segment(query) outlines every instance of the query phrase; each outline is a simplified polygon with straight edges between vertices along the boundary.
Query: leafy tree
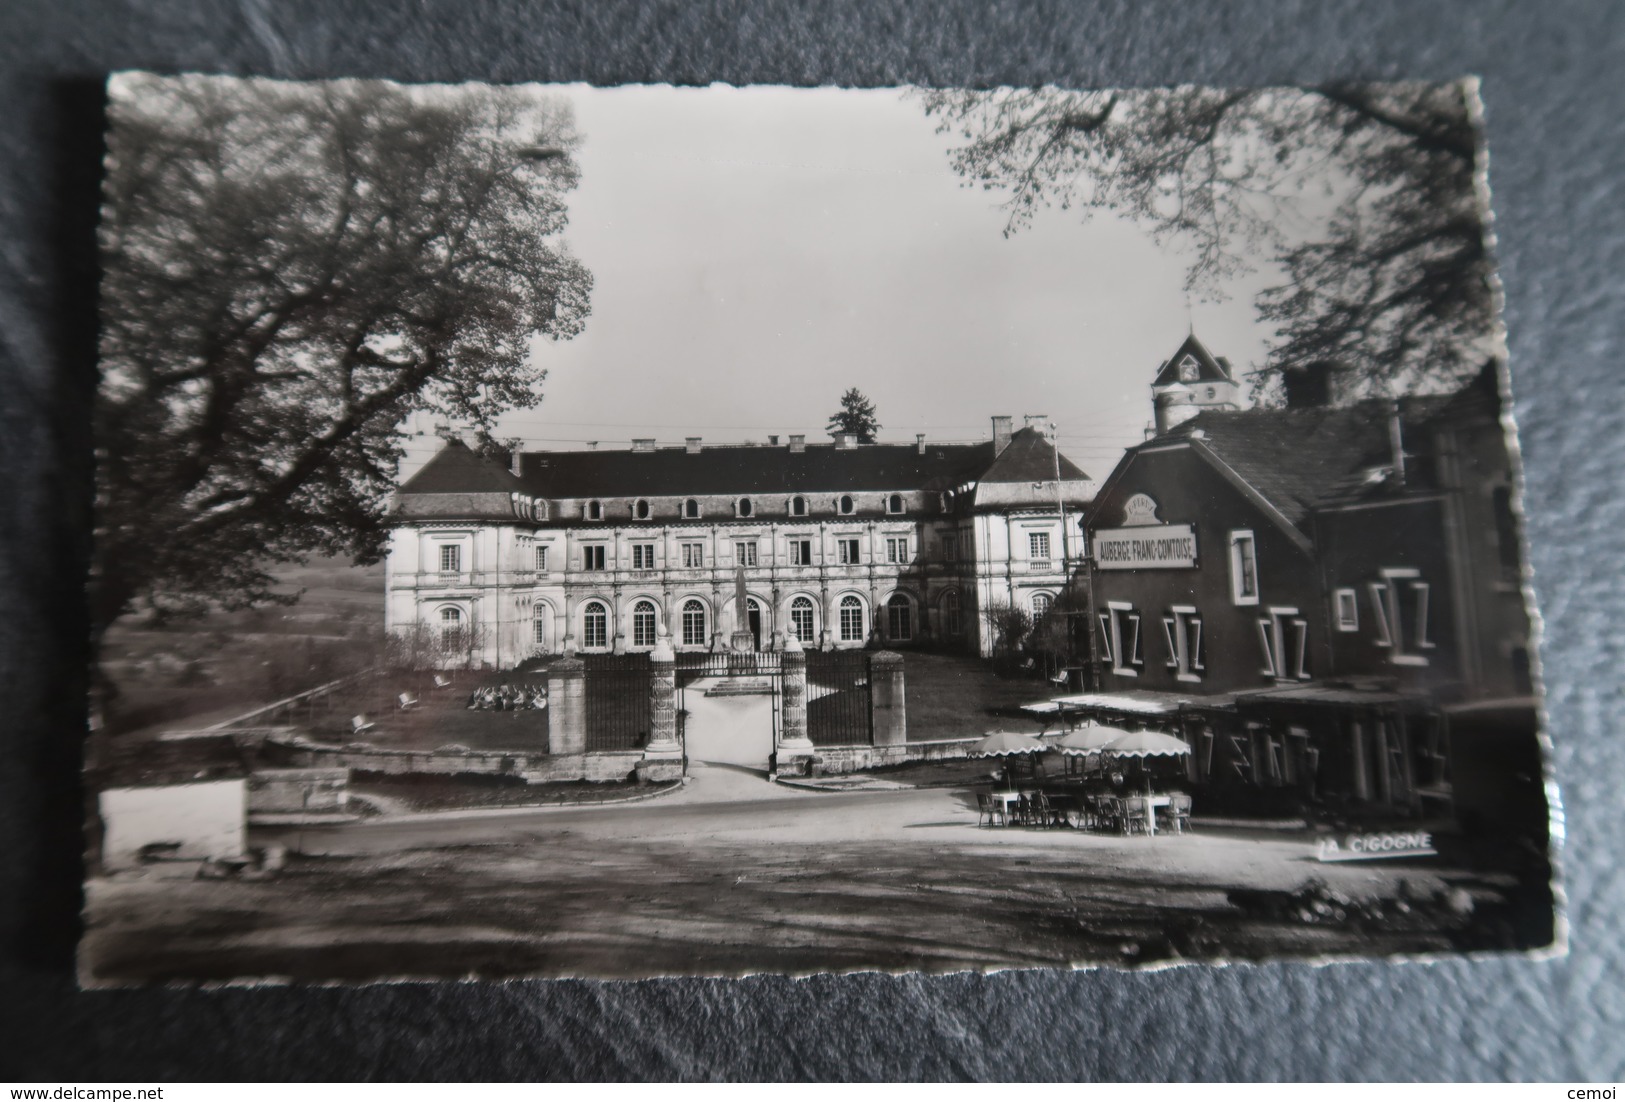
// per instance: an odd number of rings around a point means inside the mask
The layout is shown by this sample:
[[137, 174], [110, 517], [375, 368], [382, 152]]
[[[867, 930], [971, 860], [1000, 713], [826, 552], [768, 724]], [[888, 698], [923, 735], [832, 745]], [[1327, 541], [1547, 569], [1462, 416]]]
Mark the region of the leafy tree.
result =
[[276, 598], [267, 567], [320, 552], [377, 561], [384, 549], [383, 509], [402, 453], [402, 418], [429, 409], [468, 423], [485, 439], [500, 412], [535, 405], [544, 374], [531, 353], [536, 335], [567, 339], [584, 325], [592, 277], [558, 241], [567, 219], [564, 195], [578, 180], [570, 153], [578, 142], [568, 108], [531, 90], [478, 87], [418, 89], [351, 80], [313, 87], [258, 80], [139, 75], [114, 78], [103, 225], [102, 386], [96, 415], [100, 457], [92, 611], [97, 634], [126, 610], [193, 611], [211, 602], [234, 608]]
[[1278, 333], [1261, 380], [1272, 385], [1285, 367], [1332, 360], [1353, 369], [1355, 394], [1454, 385], [1475, 371], [1495, 341], [1493, 274], [1476, 174], [1483, 167], [1475, 123], [1476, 89], [1464, 82], [1444, 85], [1399, 84], [1235, 91], [1186, 86], [1138, 92], [1077, 92], [1052, 88], [922, 92], [926, 112], [959, 142], [950, 159], [967, 184], [1006, 194], [1007, 235], [1027, 226], [1040, 207], [1112, 211], [1137, 219], [1160, 241], [1178, 240], [1190, 249], [1189, 289], [1220, 298], [1224, 282], [1261, 265], [1275, 265], [1286, 281], [1264, 291], [1254, 305]]
[[882, 427], [876, 418], [874, 404], [854, 387], [842, 394], [840, 409], [830, 417], [826, 429], [833, 435], [848, 433], [857, 434], [862, 443], [873, 443], [877, 432]]

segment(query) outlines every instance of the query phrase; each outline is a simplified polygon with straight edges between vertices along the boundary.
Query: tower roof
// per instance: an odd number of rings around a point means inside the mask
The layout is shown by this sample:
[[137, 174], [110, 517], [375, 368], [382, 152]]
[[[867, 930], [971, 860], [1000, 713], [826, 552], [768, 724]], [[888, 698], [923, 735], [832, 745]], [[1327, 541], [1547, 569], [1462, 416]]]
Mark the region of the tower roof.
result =
[[[1160, 364], [1153, 386], [1162, 386], [1183, 382], [1235, 382], [1229, 360], [1221, 357], [1214, 357], [1192, 332], [1171, 358]], [[1181, 366], [1188, 359], [1195, 364], [1195, 372], [1191, 377], [1181, 378], [1191, 373], [1180, 371]]]

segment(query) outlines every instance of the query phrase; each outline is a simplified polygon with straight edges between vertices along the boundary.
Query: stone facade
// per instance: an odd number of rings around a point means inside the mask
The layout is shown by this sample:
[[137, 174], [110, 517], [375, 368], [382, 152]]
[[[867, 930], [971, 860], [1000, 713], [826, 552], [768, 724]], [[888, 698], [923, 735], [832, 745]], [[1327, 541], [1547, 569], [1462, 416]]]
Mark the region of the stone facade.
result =
[[[677, 651], [723, 651], [735, 632], [750, 632], [757, 649], [780, 649], [791, 634], [807, 649], [931, 646], [987, 655], [992, 649], [991, 612], [1006, 604], [1041, 612], [1064, 588], [1068, 567], [1082, 555], [1081, 515], [1095, 488], [1087, 476], [1056, 451], [1035, 422], [1012, 433], [1009, 418], [994, 418], [993, 440], [979, 444], [805, 444], [793, 436], [788, 444], [660, 447], [643, 440], [626, 451], [521, 453], [504, 466], [452, 440], [395, 495], [387, 575], [386, 625], [447, 641], [443, 664], [510, 668], [535, 655], [651, 651], [662, 637]], [[746, 608], [738, 608], [736, 574], [744, 571]]]

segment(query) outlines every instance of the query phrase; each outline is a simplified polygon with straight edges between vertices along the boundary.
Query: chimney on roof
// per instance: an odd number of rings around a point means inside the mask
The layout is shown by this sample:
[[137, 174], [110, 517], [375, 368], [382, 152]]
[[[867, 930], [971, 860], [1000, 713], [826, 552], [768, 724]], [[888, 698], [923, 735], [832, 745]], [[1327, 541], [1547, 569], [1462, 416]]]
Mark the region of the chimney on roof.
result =
[[922, 432], [916, 435], [916, 446], [917, 454], [924, 455], [926, 451], [925, 441], [927, 437]]
[[522, 477], [523, 473], [522, 464], [522, 454], [517, 448], [510, 453], [510, 471], [516, 477]]
[[993, 416], [992, 423], [993, 451], [996, 458], [1010, 443], [1012, 428], [1012, 416]]
[[778, 446], [780, 437], [775, 434], [770, 434], [768, 437], [769, 446]]
[[632, 451], [639, 453], [646, 453], [655, 451], [655, 440], [652, 438], [634, 438], [632, 441]]
[[858, 433], [843, 432], [834, 435], [837, 449], [844, 450], [852, 449], [857, 446], [858, 438]]
[[1024, 415], [1024, 427], [1029, 428], [1036, 428], [1042, 431], [1047, 427], [1047, 416], [1040, 414], [1036, 415], [1032, 414]]
[[685, 437], [686, 452], [689, 454], [698, 454], [701, 450], [701, 444], [702, 438], [697, 436]]
[[789, 451], [794, 454], [804, 453], [805, 449], [805, 434], [791, 434], [789, 437]]

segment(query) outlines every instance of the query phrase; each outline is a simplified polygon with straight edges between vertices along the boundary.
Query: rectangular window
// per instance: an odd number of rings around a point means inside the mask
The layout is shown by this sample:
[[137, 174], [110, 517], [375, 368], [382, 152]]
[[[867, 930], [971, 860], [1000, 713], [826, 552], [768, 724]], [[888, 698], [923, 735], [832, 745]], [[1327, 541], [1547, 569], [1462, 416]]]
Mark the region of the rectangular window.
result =
[[1278, 680], [1310, 680], [1310, 673], [1307, 664], [1307, 621], [1300, 618], [1296, 608], [1277, 608], [1271, 607], [1267, 618], [1261, 616], [1257, 621], [1263, 664], [1262, 674]]
[[1259, 604], [1260, 595], [1255, 543], [1253, 533], [1245, 530], [1231, 531], [1229, 536], [1230, 572], [1233, 603], [1239, 606]]
[[1428, 625], [1430, 585], [1420, 580], [1420, 572], [1411, 568], [1391, 568], [1380, 571], [1383, 582], [1369, 583], [1374, 615], [1377, 621], [1377, 644], [1390, 650], [1389, 662], [1396, 665], [1423, 666], [1429, 664], [1426, 656], [1406, 651], [1408, 646], [1418, 649], [1431, 649], [1434, 645], [1428, 635]]
[[837, 547], [839, 555], [839, 562], [843, 565], [856, 565], [860, 563], [860, 541], [856, 538], [843, 538], [837, 540]]
[[1202, 619], [1193, 606], [1173, 606], [1170, 615], [1163, 618], [1163, 626], [1168, 649], [1167, 667], [1175, 671], [1177, 679], [1185, 681], [1200, 681], [1205, 667], [1202, 649]]
[[654, 544], [640, 543], [632, 545], [633, 557], [633, 569], [638, 570], [655, 570], [655, 549]]
[[689, 542], [682, 544], [682, 563], [685, 568], [701, 568], [704, 564], [704, 547], [702, 543]]
[[1144, 665], [1141, 641], [1141, 615], [1128, 605], [1110, 601], [1109, 606], [1109, 650], [1113, 663], [1113, 672], [1121, 676], [1138, 676], [1138, 668]]
[[535, 549], [535, 570], [538, 572], [547, 572], [549, 568], [548, 565], [548, 558], [549, 546], [537, 546]]
[[1334, 593], [1335, 615], [1337, 630], [1341, 632], [1358, 632], [1359, 626], [1357, 593], [1351, 588], [1338, 588]]
[[898, 564], [907, 563], [909, 542], [907, 538], [887, 538], [886, 543], [888, 563]]
[[1036, 532], [1029, 534], [1029, 558], [1033, 560], [1048, 560], [1050, 556], [1050, 537], [1048, 533]]
[[942, 536], [941, 542], [943, 559], [948, 562], [955, 562], [958, 556], [957, 536], [950, 534]]
[[583, 545], [583, 570], [590, 571], [602, 571], [606, 569], [606, 545]]
[[811, 540], [790, 540], [788, 545], [789, 549], [790, 565], [795, 566], [812, 566]]
[[444, 573], [456, 573], [461, 571], [461, 547], [458, 545], [442, 544], [439, 550], [439, 570]]
[[735, 546], [735, 566], [753, 567], [757, 566], [757, 544], [753, 541], [737, 542]]

